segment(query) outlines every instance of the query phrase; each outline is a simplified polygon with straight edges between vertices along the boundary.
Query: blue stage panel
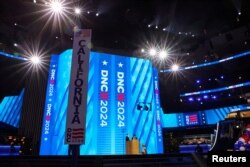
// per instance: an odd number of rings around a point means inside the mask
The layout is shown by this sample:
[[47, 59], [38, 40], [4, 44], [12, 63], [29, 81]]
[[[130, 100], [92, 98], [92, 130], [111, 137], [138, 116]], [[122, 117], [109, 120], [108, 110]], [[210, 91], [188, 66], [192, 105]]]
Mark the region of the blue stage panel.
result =
[[20, 93], [20, 95], [16, 96], [8, 96], [4, 97], [0, 104], [0, 122], [3, 122], [12, 126], [17, 127], [19, 126], [20, 118], [21, 111], [22, 107], [24, 92], [24, 88]]

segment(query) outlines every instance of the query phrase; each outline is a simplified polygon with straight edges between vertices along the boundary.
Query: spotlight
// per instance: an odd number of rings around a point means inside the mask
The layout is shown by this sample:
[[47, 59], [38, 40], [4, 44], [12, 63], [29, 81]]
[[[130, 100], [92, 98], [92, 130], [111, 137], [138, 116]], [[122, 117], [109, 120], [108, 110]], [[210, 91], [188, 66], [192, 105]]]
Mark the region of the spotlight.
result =
[[96, 13], [97, 18], [99, 15], [99, 13]]
[[149, 55], [151, 56], [155, 56], [157, 52], [156, 53], [156, 49], [152, 48], [149, 50]]
[[166, 28], [163, 28], [163, 31], [166, 31]]
[[158, 29], [158, 26], [156, 24], [155, 29]]
[[201, 98], [197, 98], [197, 101], [201, 101]]
[[81, 9], [77, 7], [76, 7], [74, 11], [76, 12], [74, 13], [78, 15], [81, 14]]
[[208, 96], [206, 95], [203, 96], [204, 99], [208, 99]]
[[152, 25], [148, 24], [148, 28], [152, 27], [150, 26]]
[[219, 77], [222, 79], [224, 79], [224, 76]]
[[187, 101], [191, 101], [190, 102], [195, 100], [191, 97], [187, 99], [189, 100]]
[[12, 44], [16, 47], [19, 45], [16, 43]]
[[179, 70], [179, 66], [177, 64], [173, 64], [175, 65], [172, 65], [171, 69], [174, 71], [178, 71]]
[[145, 51], [142, 47], [141, 52], [142, 53], [146, 52]]
[[33, 64], [36, 65], [40, 63], [41, 61], [39, 57], [37, 56], [32, 56], [30, 59]]
[[90, 14], [90, 11], [87, 11], [87, 14]]
[[200, 80], [196, 80], [196, 83], [199, 84], [200, 82]]
[[214, 96], [211, 97], [214, 99], [218, 98], [214, 95]]
[[241, 15], [241, 12], [239, 10], [238, 15]]
[[51, 11], [56, 14], [64, 12], [63, 11], [63, 6], [61, 1], [59, 0], [52, 0], [49, 5]]
[[164, 50], [162, 51], [160, 51], [159, 55], [160, 59], [164, 59], [168, 56], [168, 52]]

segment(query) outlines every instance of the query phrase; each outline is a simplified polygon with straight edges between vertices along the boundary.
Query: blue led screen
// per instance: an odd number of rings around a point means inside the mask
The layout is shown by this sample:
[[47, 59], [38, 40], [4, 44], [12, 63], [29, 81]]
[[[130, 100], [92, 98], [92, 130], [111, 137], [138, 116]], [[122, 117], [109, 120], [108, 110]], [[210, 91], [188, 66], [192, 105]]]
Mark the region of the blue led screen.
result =
[[[140, 148], [143, 143], [147, 146], [148, 154], [158, 153], [162, 153], [162, 139], [160, 118], [157, 118], [156, 107], [159, 108], [157, 92], [155, 86], [154, 76], [159, 74], [153, 70], [153, 66], [149, 60], [128, 57], [95, 52], [91, 52], [90, 57], [90, 66], [88, 80], [87, 115], [86, 120], [86, 143], [80, 147], [80, 155], [98, 155], [125, 154], [126, 150], [125, 143], [125, 138], [128, 133], [131, 138], [135, 133], [140, 143]], [[66, 122], [66, 116], [68, 97], [68, 89], [71, 64], [72, 50], [67, 50], [59, 55], [53, 55], [51, 60], [46, 96], [43, 123], [40, 152], [40, 155], [64, 155], [68, 154], [68, 145], [64, 145], [64, 138]], [[140, 103], [151, 104], [151, 110], [138, 110], [137, 106]]]
[[[239, 105], [235, 106], [232, 106], [220, 108], [212, 109], [201, 111], [189, 113], [178, 113], [164, 114], [162, 110], [161, 113], [162, 121], [162, 127], [165, 128], [179, 127], [186, 126], [202, 125], [211, 124], [215, 124], [220, 121], [225, 119], [226, 116], [231, 112], [243, 110], [250, 110], [250, 107], [245, 105]], [[190, 121], [190, 120], [190, 115], [192, 119], [192, 121]]]
[[2, 122], [10, 125], [15, 127], [19, 127], [20, 116], [22, 108], [24, 93], [24, 89], [23, 89], [18, 96], [8, 96], [4, 97], [0, 104], [0, 122]]

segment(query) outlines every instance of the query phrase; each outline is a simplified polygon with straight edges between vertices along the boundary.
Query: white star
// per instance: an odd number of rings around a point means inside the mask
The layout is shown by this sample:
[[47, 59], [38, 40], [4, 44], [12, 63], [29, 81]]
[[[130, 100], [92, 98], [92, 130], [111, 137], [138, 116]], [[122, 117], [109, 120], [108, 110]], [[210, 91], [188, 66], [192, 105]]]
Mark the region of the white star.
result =
[[123, 64], [121, 62], [117, 65], [122, 68], [123, 66]]
[[105, 59], [102, 63], [102, 64], [106, 66], [108, 63]]

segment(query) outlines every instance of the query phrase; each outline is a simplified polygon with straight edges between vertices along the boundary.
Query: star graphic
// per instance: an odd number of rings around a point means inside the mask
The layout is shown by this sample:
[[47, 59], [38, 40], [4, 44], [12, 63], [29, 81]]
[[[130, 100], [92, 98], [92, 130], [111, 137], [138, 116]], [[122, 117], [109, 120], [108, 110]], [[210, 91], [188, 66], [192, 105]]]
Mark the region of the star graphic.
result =
[[117, 65], [122, 68], [123, 66], [123, 64], [121, 62]]
[[106, 66], [107, 66], [108, 62], [105, 60], [101, 63]]

